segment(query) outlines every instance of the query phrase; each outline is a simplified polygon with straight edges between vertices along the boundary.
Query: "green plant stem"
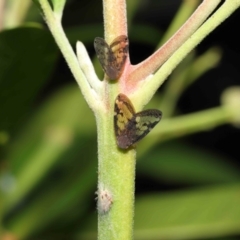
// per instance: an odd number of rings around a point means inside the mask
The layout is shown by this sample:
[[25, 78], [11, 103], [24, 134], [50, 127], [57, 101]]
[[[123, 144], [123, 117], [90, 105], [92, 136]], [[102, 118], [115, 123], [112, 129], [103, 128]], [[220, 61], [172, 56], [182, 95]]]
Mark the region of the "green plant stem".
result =
[[115, 38], [121, 35], [127, 35], [127, 19], [126, 8], [126, 4], [125, 0], [103, 0], [103, 9], [104, 23], [105, 41], [110, 42]]
[[[203, 54], [196, 59], [192, 60], [192, 56], [188, 61], [188, 67], [184, 66], [180, 71], [175, 71], [170, 77], [169, 81], [168, 81], [164, 92], [161, 98], [160, 109], [164, 112], [164, 116], [167, 117], [173, 115], [178, 100], [180, 96], [185, 89], [202, 75], [210, 69], [214, 67], [219, 63], [221, 56], [220, 50], [215, 48], [211, 48]], [[187, 59], [185, 57], [184, 61]]]
[[174, 17], [174, 18], [167, 30], [164, 34], [163, 38], [162, 38], [157, 47], [158, 48], [162, 47], [160, 46], [162, 45], [170, 39], [173, 34], [180, 28], [193, 12], [199, 4], [200, 2], [200, 0], [184, 0], [181, 5]]
[[161, 139], [165, 141], [170, 138], [174, 138], [205, 130], [209, 130], [214, 128], [225, 123], [232, 122], [236, 115], [230, 108], [223, 106], [218, 107], [202, 111], [196, 113], [188, 114], [170, 119], [167, 119], [162, 125], [160, 129], [160, 125], [154, 133], [160, 135]]
[[139, 153], [142, 154], [147, 151], [154, 145], [147, 142], [158, 144], [157, 143], [166, 141], [175, 138], [184, 136], [195, 133], [201, 131], [205, 131], [210, 130], [220, 125], [228, 123], [232, 123], [238, 114], [239, 113], [231, 108], [232, 107], [222, 105], [222, 106], [206, 110], [201, 111], [196, 113], [187, 114], [183, 116], [176, 117], [168, 119], [166, 119], [156, 127], [155, 131], [150, 135], [153, 139], [150, 141], [145, 141], [139, 148]]
[[[125, 151], [120, 150], [117, 146], [114, 131], [113, 117], [114, 115], [114, 104], [117, 94], [119, 94], [121, 86], [121, 79], [118, 82], [113, 84], [106, 81], [104, 81], [105, 91], [104, 100], [106, 109], [96, 115], [98, 135], [98, 220], [98, 240], [107, 240], [105, 239], [118, 240], [120, 239], [131, 240], [133, 237], [134, 196], [135, 182], [135, 171], [136, 153], [135, 149], [132, 149]], [[126, 5], [125, 0], [103, 0], [105, 40], [110, 42], [119, 35], [127, 35], [127, 28]], [[101, 206], [101, 193], [106, 190], [110, 195], [110, 203], [108, 208], [104, 212]]]
[[[116, 240], [122, 239], [127, 240], [131, 240], [133, 237], [133, 227], [134, 205], [135, 177], [135, 171], [136, 153], [135, 149], [132, 149], [125, 151], [119, 149], [116, 144], [116, 138], [114, 132], [114, 124], [113, 120], [114, 112], [114, 101], [119, 89], [118, 84], [110, 84], [105, 81], [105, 89], [106, 94], [105, 99], [105, 109], [97, 114], [96, 115], [98, 138], [98, 240], [103, 240], [107, 239]], [[108, 191], [111, 195], [112, 204], [110, 206], [108, 211], [104, 212], [102, 210], [99, 206], [101, 193], [103, 191]]]
[[[204, 0], [202, 3], [187, 21], [161, 48], [144, 61], [137, 65], [133, 66], [132, 71], [129, 75], [128, 80], [128, 88], [132, 88], [135, 83], [143, 80], [158, 69], [180, 46], [194, 33], [214, 10], [220, 2], [222, 0]], [[151, 99], [151, 95], [147, 102]], [[171, 73], [172, 69], [173, 68], [169, 69]], [[175, 56], [175, 58], [179, 58]], [[178, 63], [183, 59], [181, 59]]]
[[[169, 59], [162, 66], [155, 74], [150, 81], [146, 81], [146, 84], [142, 84], [140, 89], [135, 93], [133, 99], [139, 99], [142, 101], [138, 101], [139, 106], [144, 106], [152, 97], [157, 90], [161, 85], [167, 78], [171, 73], [173, 69], [177, 66], [190, 51], [195, 47], [211, 32], [218, 26], [234, 12], [240, 5], [240, 0], [231, 0], [229, 1], [225, 1], [221, 7], [197, 30], [179, 49], [175, 51]], [[153, 93], [150, 95], [145, 93], [147, 88], [149, 93]]]
[[133, 233], [134, 199], [135, 161], [136, 153], [135, 149], [124, 151], [119, 150], [116, 145], [116, 140], [112, 130], [114, 129], [113, 122], [113, 111], [110, 111], [111, 114], [102, 112], [101, 116], [97, 116], [98, 140], [98, 159], [99, 163], [98, 168], [98, 197], [102, 190], [106, 190], [110, 192], [112, 197], [112, 204], [109, 210], [103, 213], [98, 206], [98, 240], [107, 240], [105, 239], [117, 240], [121, 239], [128, 240], [132, 239]]
[[53, 36], [63, 55], [72, 73], [78, 84], [79, 85], [83, 95], [90, 107], [94, 109], [99, 109], [99, 99], [96, 98], [97, 94], [93, 94], [93, 91], [80, 67], [76, 56], [63, 30], [61, 25], [60, 18], [61, 14], [57, 13], [55, 17], [55, 15], [50, 6], [47, 0], [39, 0], [46, 22]]

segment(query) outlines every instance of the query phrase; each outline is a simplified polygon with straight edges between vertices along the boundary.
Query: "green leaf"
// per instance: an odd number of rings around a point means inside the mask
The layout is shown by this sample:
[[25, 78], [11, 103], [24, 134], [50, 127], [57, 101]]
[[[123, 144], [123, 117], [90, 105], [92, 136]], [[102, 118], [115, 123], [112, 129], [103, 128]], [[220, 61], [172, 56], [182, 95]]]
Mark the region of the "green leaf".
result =
[[25, 118], [33, 106], [34, 100], [39, 96], [40, 90], [46, 83], [54, 68], [59, 52], [51, 36], [48, 31], [39, 28], [27, 27], [24, 27], [0, 32], [0, 108], [1, 112], [0, 125], [0, 129], [14, 133], [22, 124]]
[[[86, 148], [85, 144], [95, 136], [95, 124], [93, 114], [82, 97], [77, 86], [71, 86], [59, 91], [49, 102], [48, 100], [32, 121], [30, 121], [26, 128], [23, 128], [22, 133], [9, 148], [9, 152], [7, 156], [8, 164], [11, 168], [7, 169], [16, 181], [14, 188], [8, 193], [6, 203], [4, 208], [6, 211], [10, 209], [27, 195], [60, 160], [67, 159], [73, 154], [74, 158], [76, 155], [75, 141], [77, 141], [79, 153], [84, 152], [83, 148]], [[96, 154], [96, 150], [93, 152]]]
[[154, 194], [149, 196], [137, 198], [136, 204], [135, 233], [135, 240], [149, 240], [162, 239], [166, 240], [171, 239], [201, 239], [226, 236], [232, 235], [240, 233], [240, 184], [237, 185], [230, 185], [211, 187], [185, 191], [177, 191], [173, 193], [168, 193]]
[[[203, 239], [222, 238], [233, 239], [229, 237], [240, 234], [240, 184], [234, 185], [219, 185], [202, 188], [197, 188], [189, 190], [170, 192], [165, 192], [136, 197], [134, 237], [135, 240], [158, 240]], [[92, 240], [97, 238], [97, 221], [95, 215], [91, 215], [86, 221], [86, 225], [83, 231], [79, 232], [76, 239], [85, 239]]]
[[[54, 225], [58, 227], [68, 225], [80, 220], [85, 221], [83, 218], [90, 207], [94, 197], [94, 185], [96, 185], [97, 175], [95, 170], [97, 167], [97, 162], [95, 161], [96, 155], [96, 151], [86, 151], [86, 145], [81, 145], [81, 139], [75, 142], [75, 146], [68, 151], [64, 159], [68, 161], [64, 165], [57, 168], [57, 172], [64, 172], [64, 174], [59, 174], [56, 180], [55, 174], [53, 174], [42, 183], [40, 188], [38, 187], [35, 194], [21, 209], [17, 214], [12, 216], [6, 223], [8, 230], [14, 233], [22, 239], [26, 238], [37, 232], [46, 230], [47, 227]], [[94, 145], [91, 147], [96, 150], [96, 146]]]
[[138, 159], [137, 170], [146, 175], [165, 182], [181, 184], [180, 183], [194, 184], [219, 183], [240, 181], [240, 171], [230, 164], [231, 161], [223, 156], [212, 153], [205, 150], [197, 148], [192, 145], [188, 145], [178, 141], [172, 141], [160, 145], [152, 150], [151, 153], [145, 154]]
[[35, 4], [37, 5], [40, 10], [41, 8], [41, 4], [40, 6], [39, 0], [32, 0], [34, 3]]

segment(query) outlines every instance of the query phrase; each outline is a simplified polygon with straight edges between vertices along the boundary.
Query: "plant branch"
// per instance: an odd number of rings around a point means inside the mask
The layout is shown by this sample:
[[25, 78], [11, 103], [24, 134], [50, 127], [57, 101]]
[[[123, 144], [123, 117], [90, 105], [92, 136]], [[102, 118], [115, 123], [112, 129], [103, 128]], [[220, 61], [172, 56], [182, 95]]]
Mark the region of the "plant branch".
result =
[[236, 113], [232, 111], [228, 107], [222, 106], [214, 108], [197, 112], [197, 113], [186, 114], [183, 116], [175, 117], [162, 122], [161, 127], [159, 125], [152, 135], [157, 134], [161, 139], [161, 141], [166, 141], [166, 140], [187, 135], [191, 134], [196, 132], [209, 130], [214, 128], [225, 123], [231, 122], [235, 119]]
[[[215, 67], [219, 62], [221, 58], [221, 54], [220, 49], [212, 48], [207, 50], [204, 54], [193, 60], [191, 55], [189, 59], [188, 57], [184, 59], [184, 67], [179, 71], [174, 71], [170, 78], [167, 82], [166, 86], [161, 98], [160, 109], [164, 112], [164, 116], [167, 117], [171, 116], [174, 112], [177, 102], [182, 92], [191, 84], [196, 80], [204, 73], [210, 69]], [[186, 68], [186, 64], [189, 65]], [[186, 60], [188, 60], [185, 64]]]
[[65, 59], [82, 92], [83, 95], [91, 108], [99, 111], [99, 102], [100, 102], [97, 95], [92, 88], [91, 88], [87, 78], [85, 76], [80, 67], [76, 56], [62, 28], [62, 26], [59, 18], [60, 16], [58, 12], [56, 17], [49, 4], [47, 0], [39, 0], [45, 19], [50, 30]]
[[[134, 198], [134, 189], [136, 154], [135, 148], [127, 151], [122, 151], [117, 148], [115, 136], [113, 132], [114, 127], [113, 124], [113, 110], [109, 112], [102, 112], [100, 116], [96, 116], [97, 121], [98, 139], [98, 240], [104, 240], [106, 239], [117, 240], [121, 239], [128, 240], [132, 239], [133, 235]], [[101, 198], [103, 192], [109, 192], [110, 200], [106, 201], [106, 199]]]
[[174, 18], [170, 24], [170, 25], [167, 30], [164, 34], [159, 43], [157, 47], [158, 48], [159, 48], [173, 36], [176, 32], [186, 21], [196, 9], [199, 5], [201, 1], [202, 0], [183, 0], [182, 3], [174, 17]]
[[[143, 107], [152, 97], [159, 87], [166, 79], [170, 75], [172, 71], [182, 60], [191, 50], [195, 47], [210, 33], [218, 26], [236, 10], [240, 5], [240, 0], [230, 0], [224, 2], [222, 6], [209, 18], [188, 40], [171, 56], [155, 74], [151, 79], [140, 84], [138, 90], [133, 94], [132, 99], [139, 99], [138, 104]], [[146, 89], [148, 89], [150, 94], [146, 94]]]
[[[121, 79], [113, 84], [103, 80], [104, 90], [103, 100], [105, 104], [105, 111], [100, 112], [96, 115], [98, 135], [98, 240], [103, 240], [107, 239], [116, 240], [122, 239], [129, 240], [133, 238], [133, 223], [134, 207], [135, 171], [136, 153], [135, 149], [132, 149], [125, 151], [120, 150], [116, 144], [116, 138], [114, 132], [113, 115], [114, 117], [114, 104], [116, 96], [119, 94], [121, 84], [124, 84], [124, 74], [122, 74]], [[115, 38], [121, 35], [127, 35], [126, 0], [103, 0], [104, 23], [105, 35], [105, 39], [109, 44]], [[129, 59], [128, 57], [125, 66], [129, 66]]]
[[127, 27], [127, 19], [126, 8], [126, 4], [125, 0], [103, 0], [103, 6], [104, 24], [105, 40], [108, 42], [112, 42], [112, 40], [121, 35], [128, 35], [127, 32], [128, 32]]
[[185, 115], [163, 120], [155, 129], [151, 135], [151, 141], [144, 141], [139, 149], [139, 154], [143, 154], [143, 153], [148, 151], [153, 145], [152, 143], [158, 144], [165, 141], [176, 138], [181, 137], [198, 132], [203, 131], [207, 131], [212, 129], [223, 124], [231, 123], [235, 120], [237, 115], [240, 115], [234, 110], [230, 108], [232, 107], [222, 105], [222, 106], [217, 107], [206, 110], [200, 111], [195, 113], [185, 114]]
[[220, 2], [222, 0], [205, 0], [196, 10], [183, 26], [158, 50], [152, 55], [144, 61], [139, 64], [132, 67], [132, 71], [129, 76], [128, 80], [128, 84], [130, 89], [136, 84], [135, 82], [143, 80], [148, 76], [157, 70], [184, 42], [191, 36], [213, 11]]

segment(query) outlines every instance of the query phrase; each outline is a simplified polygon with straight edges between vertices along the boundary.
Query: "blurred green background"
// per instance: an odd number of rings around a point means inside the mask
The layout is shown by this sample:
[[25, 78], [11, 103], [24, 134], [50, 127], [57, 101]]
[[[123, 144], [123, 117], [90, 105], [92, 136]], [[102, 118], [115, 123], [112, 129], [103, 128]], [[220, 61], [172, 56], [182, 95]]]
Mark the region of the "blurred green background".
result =
[[[96, 239], [97, 227], [96, 195], [97, 175], [97, 145], [95, 121], [92, 113], [85, 102], [61, 54], [43, 20], [38, 8], [30, 1], [6, 0], [1, 9], [0, 24], [1, 28], [0, 37], [0, 239], [6, 240], [25, 239], [37, 240], [44, 239]], [[227, 123], [208, 131], [200, 132], [180, 138], [176, 136], [167, 142], [152, 133], [138, 145], [136, 188], [135, 239], [228, 239], [233, 240], [240, 239], [240, 174], [239, 129]], [[235, 27], [240, 20], [240, 11], [236, 11], [231, 17], [198, 46], [175, 71], [169, 79], [171, 86], [164, 84], [148, 106], [163, 110], [163, 121], [185, 114], [192, 113], [218, 106], [222, 92], [230, 86], [239, 85], [240, 65], [240, 40]], [[163, 38], [167, 38], [167, 29], [172, 26], [172, 31], [185, 20], [199, 2], [193, 1], [127, 0], [131, 63], [136, 64], [150, 55]], [[103, 37], [102, 2], [97, 0], [68, 0], [63, 14], [63, 26], [74, 49], [77, 39], [83, 42], [93, 60], [99, 77], [103, 75], [93, 49], [93, 39], [97, 36]], [[205, 59], [204, 63], [196, 62], [208, 51], [216, 52], [218, 60], [211, 66], [212, 60]], [[161, 105], [161, 101], [166, 100], [166, 91], [174, 100], [168, 105]], [[181, 90], [176, 94], [174, 89], [178, 88], [180, 76], [183, 80]], [[194, 63], [199, 67], [195, 70]], [[176, 25], [170, 25], [172, 20]]]

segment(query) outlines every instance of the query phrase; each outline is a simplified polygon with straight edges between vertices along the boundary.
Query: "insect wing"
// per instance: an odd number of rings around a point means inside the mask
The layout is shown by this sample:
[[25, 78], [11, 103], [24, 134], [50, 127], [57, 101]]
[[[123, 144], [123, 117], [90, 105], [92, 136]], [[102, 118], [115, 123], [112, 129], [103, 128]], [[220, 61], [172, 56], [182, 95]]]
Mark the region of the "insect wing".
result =
[[122, 149], [126, 149], [133, 145], [147, 135], [157, 123], [161, 120], [162, 112], [158, 110], [154, 109], [147, 110], [140, 112], [136, 113], [132, 104], [130, 100], [123, 94], [119, 94], [115, 101], [114, 118], [114, 124], [115, 134], [117, 139], [117, 143], [118, 147]]
[[123, 149], [124, 149], [128, 148], [131, 144], [131, 140], [129, 137], [129, 130], [128, 126], [135, 113], [134, 107], [133, 106], [130, 100], [123, 94], [119, 94], [116, 99], [115, 103], [114, 114], [114, 128], [118, 146]]
[[150, 109], [140, 112], [136, 113], [129, 123], [127, 127], [127, 128], [132, 129], [129, 137], [131, 137], [131, 140], [133, 144], [137, 142], [146, 136], [155, 126], [161, 119], [162, 115], [162, 112], [156, 109]]
[[105, 40], [99, 37], [96, 37], [94, 41], [94, 46], [97, 56], [102, 67], [105, 73], [108, 75], [109, 69], [109, 63], [113, 57], [114, 58], [115, 58], [110, 48], [106, 42], [105, 41]]
[[111, 52], [112, 52], [114, 56], [113, 61], [111, 61], [109, 65], [110, 65], [111, 69], [114, 69], [115, 77], [114, 79], [117, 79], [121, 74], [124, 68], [125, 64], [127, 58], [129, 45], [127, 36], [123, 35], [122, 35], [113, 40], [113, 41], [110, 46]]
[[97, 56], [104, 71], [110, 79], [118, 79], [122, 72], [127, 58], [128, 50], [128, 39], [126, 36], [122, 35], [113, 40], [113, 41], [110, 46], [105, 42], [105, 40], [99, 37], [95, 38], [94, 42], [94, 46]]

